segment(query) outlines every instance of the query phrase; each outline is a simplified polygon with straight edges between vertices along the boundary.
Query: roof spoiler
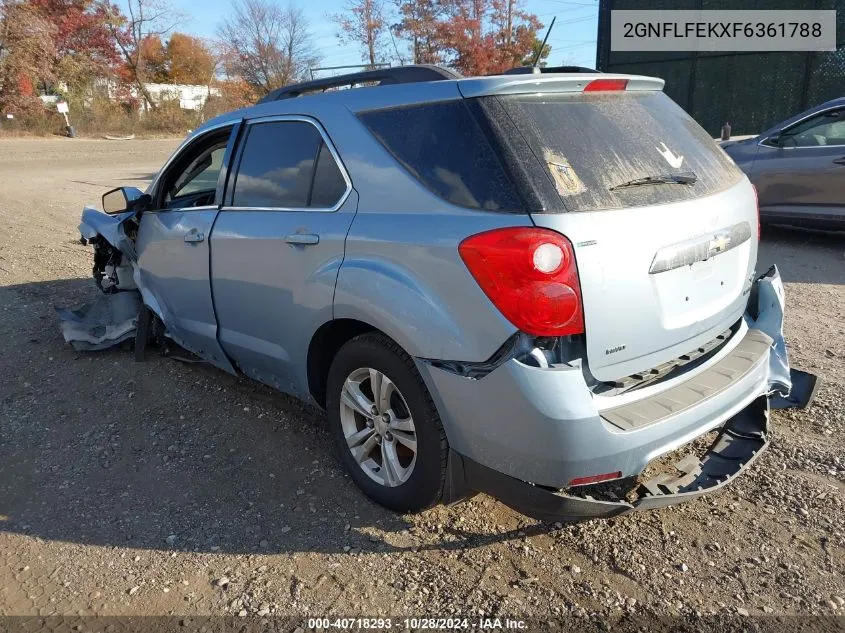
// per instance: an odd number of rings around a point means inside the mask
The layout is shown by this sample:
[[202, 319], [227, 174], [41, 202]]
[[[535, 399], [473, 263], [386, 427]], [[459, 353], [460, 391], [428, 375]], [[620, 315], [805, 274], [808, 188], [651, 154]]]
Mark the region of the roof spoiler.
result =
[[[457, 84], [463, 96], [467, 98], [498, 95], [541, 93], [572, 93], [597, 90], [652, 91], [661, 91], [665, 83], [663, 79], [636, 75], [622, 75], [598, 73], [571, 73], [561, 74], [550, 72], [542, 74], [527, 73], [473, 78], [464, 79]], [[602, 89], [601, 84], [614, 87]]]

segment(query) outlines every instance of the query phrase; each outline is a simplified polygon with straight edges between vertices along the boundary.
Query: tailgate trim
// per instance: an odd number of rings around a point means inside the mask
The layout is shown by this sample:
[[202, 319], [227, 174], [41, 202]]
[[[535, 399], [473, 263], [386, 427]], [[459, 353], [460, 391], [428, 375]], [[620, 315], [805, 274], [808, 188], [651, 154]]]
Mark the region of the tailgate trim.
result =
[[726, 356], [712, 366], [680, 384], [647, 398], [601, 412], [601, 417], [607, 422], [624, 431], [634, 431], [661, 422], [721, 393], [750, 372], [761, 363], [766, 362], [773, 340], [760, 330], [750, 329], [740, 343]]

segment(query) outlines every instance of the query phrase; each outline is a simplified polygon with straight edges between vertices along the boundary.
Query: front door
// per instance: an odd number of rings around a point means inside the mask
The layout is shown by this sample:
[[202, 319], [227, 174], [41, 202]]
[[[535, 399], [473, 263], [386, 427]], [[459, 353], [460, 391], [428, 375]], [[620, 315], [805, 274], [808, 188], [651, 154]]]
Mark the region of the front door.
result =
[[357, 208], [357, 197], [324, 129], [316, 120], [305, 117], [283, 116], [247, 121], [227, 186], [225, 201], [211, 235], [212, 288], [221, 346], [245, 374], [288, 393], [307, 395], [306, 363], [308, 346], [316, 329], [332, 317], [333, 295], [347, 234]]
[[169, 336], [179, 345], [221, 368], [235, 373], [217, 340], [217, 329], [212, 301], [209, 271], [209, 240], [220, 204], [225, 174], [238, 126], [233, 125], [215, 129], [191, 141], [175, 154], [153, 186], [153, 208], [142, 215], [136, 242], [141, 289], [145, 303], [163, 319]]
[[822, 112], [796, 124], [780, 133], [777, 147], [763, 142], [760, 147], [753, 168], [754, 182], [758, 188], [761, 210], [773, 210], [781, 212], [798, 211], [805, 213], [830, 213], [837, 207], [841, 210], [845, 205], [845, 107]]

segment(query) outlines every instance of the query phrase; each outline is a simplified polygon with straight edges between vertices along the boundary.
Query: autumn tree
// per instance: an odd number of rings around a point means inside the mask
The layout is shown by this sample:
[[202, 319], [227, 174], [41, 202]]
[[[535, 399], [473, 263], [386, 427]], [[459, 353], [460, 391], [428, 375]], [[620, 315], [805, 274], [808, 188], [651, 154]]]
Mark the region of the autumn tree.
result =
[[412, 56], [413, 64], [438, 64], [442, 62], [442, 53], [438, 36], [439, 31], [438, 8], [435, 0], [398, 0], [396, 4], [400, 19], [394, 29], [397, 36], [409, 42]]
[[38, 83], [48, 82], [54, 79], [53, 62], [55, 58], [55, 44], [56, 28], [49, 20], [45, 19], [32, 4], [11, 0], [3, 0], [0, 4], [0, 112], [20, 115], [35, 111], [40, 105], [36, 90]]
[[362, 57], [373, 68], [384, 51], [385, 45], [384, 39], [389, 33], [385, 13], [385, 8], [383, 0], [347, 0], [344, 12], [330, 16], [338, 25], [340, 30], [338, 36], [342, 43], [352, 43], [361, 47]]
[[240, 77], [262, 95], [276, 88], [305, 78], [310, 67], [318, 64], [318, 57], [308, 23], [303, 11], [291, 4], [283, 7], [268, 0], [237, 0], [234, 6], [234, 13], [223, 21], [218, 30], [218, 37], [221, 48], [223, 69], [230, 78]]
[[547, 43], [544, 45], [542, 40], [535, 36], [534, 42], [531, 49], [527, 55], [523, 58], [522, 63], [523, 66], [533, 66], [536, 59], [539, 66], [544, 68], [547, 64], [547, 61], [552, 49], [551, 45]]
[[169, 67], [169, 79], [172, 83], [179, 84], [209, 85], [214, 78], [217, 65], [215, 57], [210, 49], [201, 39], [181, 33], [173, 33], [167, 44], [167, 56]]
[[154, 34], [146, 37], [140, 42], [140, 50], [138, 66], [141, 68], [145, 81], [155, 83], [170, 83], [170, 78], [168, 64], [168, 51], [165, 47], [159, 35]]
[[497, 73], [519, 65], [532, 48], [538, 29], [542, 26], [536, 17], [524, 11], [517, 0], [441, 0], [441, 13], [438, 34], [442, 47], [451, 57], [450, 64], [466, 75], [483, 75]]
[[54, 29], [53, 37], [54, 55], [50, 60], [57, 80], [67, 85], [71, 91], [87, 88], [93, 79], [110, 75], [116, 68], [119, 58], [113, 37], [108, 26], [110, 20], [116, 9], [104, 4], [98, 4], [93, 0], [27, 0], [29, 5], [36, 9], [42, 17], [52, 24]]
[[490, 16], [491, 30], [495, 46], [492, 64], [492, 72], [500, 72], [521, 65], [523, 59], [534, 47], [538, 31], [542, 26], [538, 18], [522, 9], [519, 0], [492, 0], [490, 8]]
[[520, 65], [530, 53], [541, 25], [537, 17], [523, 10], [522, 0], [396, 0], [400, 20], [395, 32], [410, 45], [415, 63], [443, 63], [453, 67], [467, 75], [476, 75], [496, 73]]

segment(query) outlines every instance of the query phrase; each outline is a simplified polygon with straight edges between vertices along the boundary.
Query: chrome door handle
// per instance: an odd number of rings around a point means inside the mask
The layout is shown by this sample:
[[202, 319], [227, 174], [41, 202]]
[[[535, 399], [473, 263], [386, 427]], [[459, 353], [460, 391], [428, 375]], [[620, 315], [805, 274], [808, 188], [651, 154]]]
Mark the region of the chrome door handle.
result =
[[191, 229], [188, 233], [185, 234], [184, 239], [185, 243], [196, 243], [204, 241], [205, 237], [203, 233], [199, 232], [195, 229]]
[[315, 245], [319, 243], [319, 236], [316, 234], [311, 234], [298, 233], [285, 236], [284, 241], [293, 245]]
[[832, 162], [835, 164], [841, 165], [845, 165], [845, 157], [839, 157], [841, 158], [834, 159]]

